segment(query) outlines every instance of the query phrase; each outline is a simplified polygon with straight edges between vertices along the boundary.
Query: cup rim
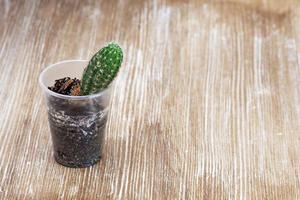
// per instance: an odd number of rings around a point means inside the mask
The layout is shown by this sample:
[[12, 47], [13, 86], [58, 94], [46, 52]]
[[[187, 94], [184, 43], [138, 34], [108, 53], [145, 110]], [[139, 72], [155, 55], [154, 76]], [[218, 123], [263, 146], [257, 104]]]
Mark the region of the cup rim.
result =
[[110, 88], [112, 84], [112, 83], [106, 88], [105, 89], [100, 91], [97, 93], [89, 95], [79, 96], [71, 96], [57, 93], [52, 91], [43, 83], [42, 78], [47, 71], [48, 70], [53, 67], [57, 65], [58, 65], [71, 62], [88, 62], [88, 60], [79, 59], [75, 59], [73, 60], [65, 60], [57, 62], [48, 66], [44, 69], [42, 71], [39, 76], [39, 84], [42, 89], [48, 94], [52, 96], [53, 96], [64, 99], [79, 100], [83, 100], [95, 98], [99, 97], [105, 94]]

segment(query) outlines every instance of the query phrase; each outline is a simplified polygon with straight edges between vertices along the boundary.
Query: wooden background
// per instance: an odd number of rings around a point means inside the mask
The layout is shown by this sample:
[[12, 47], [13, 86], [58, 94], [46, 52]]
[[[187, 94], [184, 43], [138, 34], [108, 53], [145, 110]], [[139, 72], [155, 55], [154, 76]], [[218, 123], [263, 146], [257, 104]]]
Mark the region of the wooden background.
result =
[[[170, 1], [151, 0], [147, 1], [124, 0], [114, 1], [80, 1], [0, 0], [0, 199], [211, 199], [264, 199], [279, 200], [300, 199], [300, 6], [300, 2], [287, 0], [185, 1], [176, 0]], [[119, 42], [125, 53], [125, 59], [117, 80], [112, 99], [103, 158], [99, 164], [87, 169], [69, 169], [56, 164], [52, 155], [52, 147], [46, 112], [45, 103], [37, 81], [39, 74], [47, 65], [66, 59], [88, 59], [107, 42], [112, 40]]]

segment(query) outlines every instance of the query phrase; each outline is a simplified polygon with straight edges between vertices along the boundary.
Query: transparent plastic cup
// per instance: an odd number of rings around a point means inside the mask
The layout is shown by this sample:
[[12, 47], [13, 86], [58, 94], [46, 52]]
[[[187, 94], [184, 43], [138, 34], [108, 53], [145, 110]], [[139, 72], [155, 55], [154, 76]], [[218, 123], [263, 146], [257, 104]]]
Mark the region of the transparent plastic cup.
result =
[[103, 143], [109, 103], [111, 86], [104, 90], [96, 94], [84, 96], [69, 96], [56, 93], [48, 89], [48, 87], [54, 85], [55, 80], [66, 77], [75, 78], [75, 77], [80, 79], [84, 70], [88, 63], [88, 60], [67, 60], [51, 65], [42, 71], [39, 78], [39, 82], [44, 94], [47, 105], [48, 117], [54, 151], [54, 158], [58, 163], [68, 167], [88, 167], [96, 163], [100, 160]]

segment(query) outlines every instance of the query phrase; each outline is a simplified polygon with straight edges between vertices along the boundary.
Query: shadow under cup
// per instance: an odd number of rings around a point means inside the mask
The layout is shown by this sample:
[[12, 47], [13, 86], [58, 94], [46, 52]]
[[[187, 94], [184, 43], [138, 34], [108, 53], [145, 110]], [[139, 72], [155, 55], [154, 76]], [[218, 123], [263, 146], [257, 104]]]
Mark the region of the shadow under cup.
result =
[[108, 111], [108, 107], [110, 95], [110, 87], [96, 94], [84, 96], [69, 96], [56, 93], [48, 89], [48, 86], [54, 85], [55, 80], [66, 77], [75, 78], [81, 78], [83, 72], [88, 63], [86, 60], [73, 60], [69, 61], [64, 61], [47, 67], [41, 74], [39, 78], [39, 82], [43, 90], [47, 105], [48, 117], [54, 150], [54, 156], [56, 161], [61, 164], [68, 167], [87, 167], [96, 163], [100, 160], [103, 143]]

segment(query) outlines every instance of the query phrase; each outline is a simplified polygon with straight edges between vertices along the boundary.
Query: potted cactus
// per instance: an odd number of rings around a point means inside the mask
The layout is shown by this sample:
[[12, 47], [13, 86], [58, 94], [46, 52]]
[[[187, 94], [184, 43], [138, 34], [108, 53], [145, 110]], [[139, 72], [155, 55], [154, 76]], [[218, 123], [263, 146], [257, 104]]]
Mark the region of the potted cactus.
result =
[[[40, 76], [40, 83], [44, 91], [46, 99], [48, 111], [48, 116], [53, 143], [55, 160], [62, 165], [70, 167], [87, 167], [96, 163], [100, 160], [106, 122], [107, 121], [108, 105], [111, 85], [119, 70], [123, 59], [123, 54], [121, 49], [116, 43], [110, 43], [95, 54], [90, 61], [66, 61], [52, 65], [44, 70]], [[80, 80], [75, 77], [82, 77]], [[48, 86], [54, 83], [55, 82], [53, 86]]]

